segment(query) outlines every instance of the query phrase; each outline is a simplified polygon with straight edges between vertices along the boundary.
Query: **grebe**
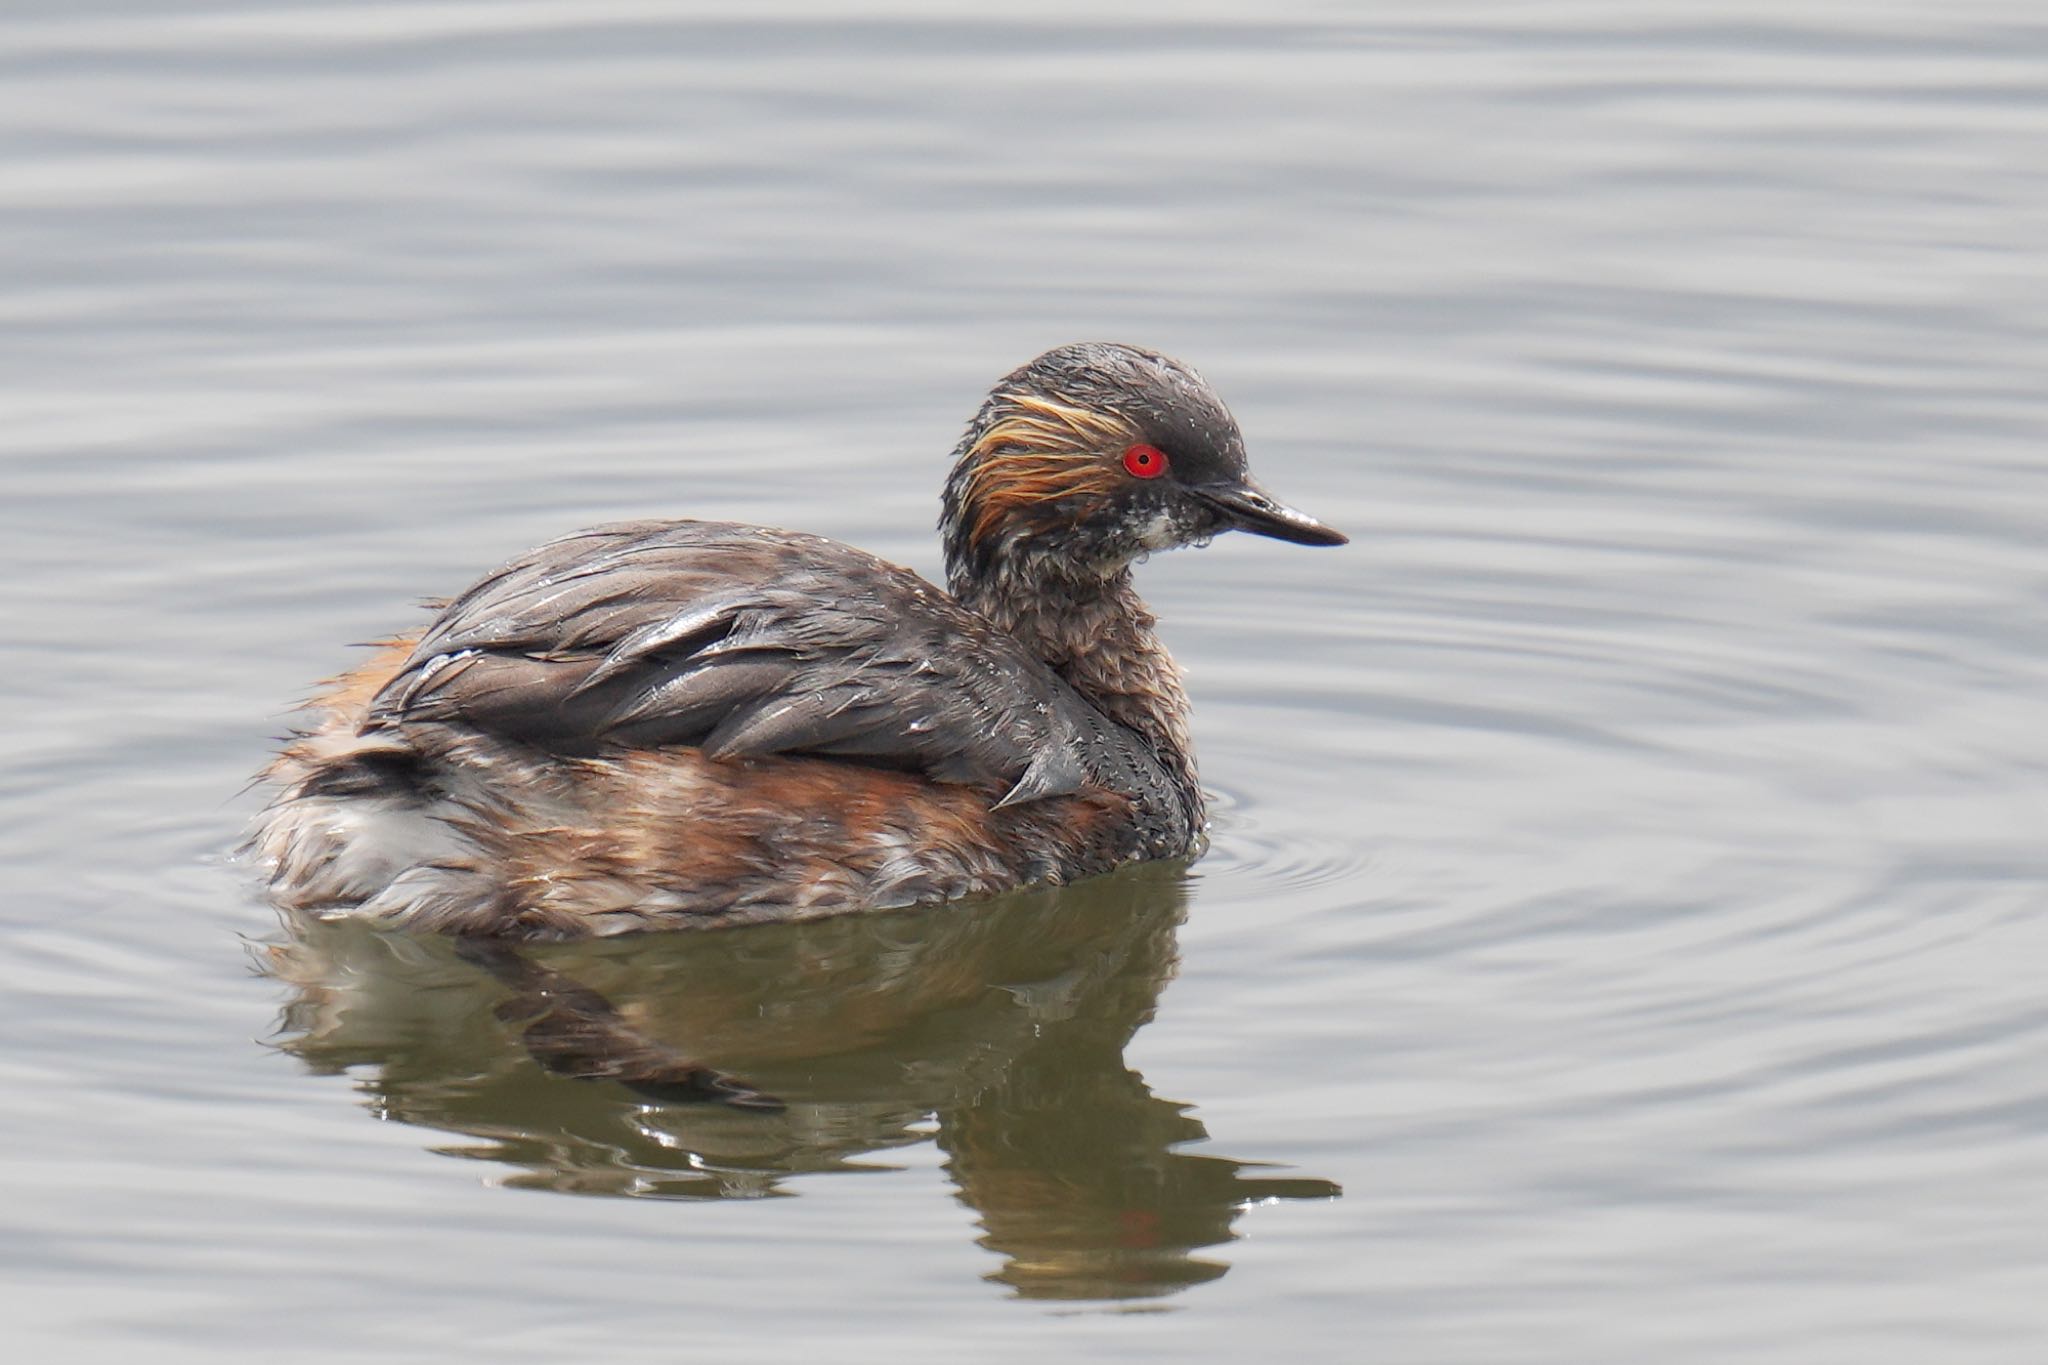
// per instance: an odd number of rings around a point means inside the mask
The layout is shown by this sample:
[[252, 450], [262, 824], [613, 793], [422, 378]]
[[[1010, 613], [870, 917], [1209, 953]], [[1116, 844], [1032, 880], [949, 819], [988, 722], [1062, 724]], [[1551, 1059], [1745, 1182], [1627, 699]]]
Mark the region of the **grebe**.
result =
[[955, 451], [939, 519], [950, 595], [905, 569], [823, 537], [741, 524], [682, 520], [612, 523], [550, 542], [503, 565], [447, 604], [420, 635], [394, 640], [310, 705], [319, 719], [294, 736], [262, 775], [276, 788], [250, 839], [279, 905], [471, 935], [542, 939], [807, 918], [972, 896], [1099, 874], [1131, 860], [1182, 857], [1196, 849], [1205, 820], [1180, 676], [1130, 578], [1144, 556], [1239, 529], [1307, 545], [1343, 545], [1345, 536], [1276, 501], [1249, 479], [1239, 426], [1206, 383], [1181, 362], [1129, 345], [1088, 342], [1054, 349], [1005, 377], [988, 396]]

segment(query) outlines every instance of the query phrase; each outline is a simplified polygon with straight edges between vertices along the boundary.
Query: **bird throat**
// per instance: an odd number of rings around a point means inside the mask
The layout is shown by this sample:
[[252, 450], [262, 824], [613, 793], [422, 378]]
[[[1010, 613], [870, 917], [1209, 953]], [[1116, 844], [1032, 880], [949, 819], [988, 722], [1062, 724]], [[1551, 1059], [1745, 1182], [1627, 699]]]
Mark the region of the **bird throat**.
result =
[[997, 560], [982, 575], [956, 575], [951, 588], [962, 603], [988, 618], [1044, 662], [1108, 718], [1143, 737], [1164, 765], [1191, 791], [1197, 783], [1189, 725], [1189, 706], [1180, 670], [1156, 634], [1156, 620], [1137, 593], [1127, 568], [1102, 578], [1047, 572], [1045, 566]]

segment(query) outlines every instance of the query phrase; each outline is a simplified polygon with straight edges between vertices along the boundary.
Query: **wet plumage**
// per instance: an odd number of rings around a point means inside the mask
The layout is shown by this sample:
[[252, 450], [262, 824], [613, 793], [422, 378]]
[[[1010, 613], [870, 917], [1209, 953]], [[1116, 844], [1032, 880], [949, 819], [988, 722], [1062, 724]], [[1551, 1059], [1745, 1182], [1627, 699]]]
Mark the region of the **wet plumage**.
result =
[[277, 790], [253, 837], [280, 903], [326, 913], [355, 913], [466, 933], [545, 937], [806, 917], [968, 896], [1092, 875], [1134, 859], [1183, 856], [1197, 846], [1204, 817], [1178, 675], [1129, 579], [1143, 555], [1235, 528], [1325, 545], [1342, 539], [1250, 485], [1235, 421], [1192, 370], [1139, 348], [1094, 343], [1050, 351], [997, 386], [957, 447], [940, 518], [950, 592], [859, 550], [812, 535], [721, 522], [647, 521], [593, 528], [544, 545], [492, 572], [447, 605], [417, 638], [395, 642], [317, 701], [319, 720], [288, 744], [266, 774]]

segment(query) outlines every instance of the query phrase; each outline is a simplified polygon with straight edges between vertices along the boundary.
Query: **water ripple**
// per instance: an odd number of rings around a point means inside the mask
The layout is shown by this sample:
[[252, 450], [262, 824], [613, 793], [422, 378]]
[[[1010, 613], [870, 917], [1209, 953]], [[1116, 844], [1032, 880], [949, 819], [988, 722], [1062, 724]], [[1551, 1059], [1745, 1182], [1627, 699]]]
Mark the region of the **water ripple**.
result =
[[[1394, 1359], [2034, 1360], [2044, 1284], [2029, 1210], [2048, 1194], [2040, 1002], [2048, 809], [2048, 463], [2042, 460], [2043, 26], [2021, 0], [1938, 6], [1289, 3], [1137, 14], [1048, 0], [1026, 17], [897, 0], [852, 13], [800, 0], [720, 16], [655, 0], [373, 4], [80, 2], [0, 17], [0, 161], [10, 190], [0, 296], [0, 396], [10, 417], [0, 547], [10, 584], [0, 1026], [6, 1037], [9, 1326], [46, 1356], [132, 1349], [378, 1359], [489, 1338], [500, 1355], [578, 1355], [599, 1320], [612, 1350], [819, 1355], [861, 1338], [908, 1360], [970, 1333], [994, 1360], [1045, 1354], [1035, 1326], [980, 1284], [1069, 1285], [1056, 1264], [976, 1248], [1086, 1230], [1112, 1270], [1158, 1270], [1146, 1239], [1209, 1249], [1173, 1266], [1194, 1314], [1057, 1318], [1076, 1351], [1238, 1359], [1365, 1338]], [[356, 1012], [369, 1056], [309, 1075], [266, 1037], [278, 992], [245, 974], [238, 939], [271, 923], [217, 856], [248, 812], [233, 796], [307, 683], [486, 564], [570, 525], [650, 512], [768, 519], [845, 537], [932, 571], [929, 525], [942, 457], [989, 379], [1046, 344], [1116, 335], [1186, 354], [1231, 398], [1262, 480], [1355, 538], [1337, 554], [1235, 538], [1140, 570], [1190, 682], [1214, 825], [1177, 938], [1148, 945], [1154, 1001], [1126, 998], [1087, 1060], [1010, 1090], [969, 1066], [958, 1098], [1047, 1159], [1006, 1165], [1003, 1139], [935, 1148], [915, 1068], [875, 1064], [910, 1099], [858, 1122], [823, 1103], [806, 1113], [888, 1145], [883, 1173], [792, 1176], [783, 1199], [649, 1208], [478, 1189], [477, 1173], [551, 1189], [545, 1143], [487, 1167], [427, 1151], [492, 1123], [447, 996], [391, 992], [422, 1024], [407, 1053]], [[579, 1151], [635, 1154], [688, 1195], [750, 1191], [745, 1155], [688, 1167], [693, 1117], [529, 1074], [521, 1098], [591, 1119]], [[1255, 1243], [1146, 1222], [1144, 1194], [1176, 1179], [1209, 1212], [1307, 1181], [1232, 1173], [1190, 1131], [1341, 1182], [1342, 1201], [1259, 1211]], [[997, 1060], [1080, 1018], [1057, 965], [1002, 975], [981, 1033], [941, 1009], [902, 1056], [981, 1036]], [[947, 1197], [950, 1159], [1010, 1222], [977, 1230]], [[760, 976], [842, 970], [827, 933]], [[1095, 1188], [1082, 1132], [1129, 1158]], [[851, 1073], [817, 1060], [788, 1078], [826, 1095]]]

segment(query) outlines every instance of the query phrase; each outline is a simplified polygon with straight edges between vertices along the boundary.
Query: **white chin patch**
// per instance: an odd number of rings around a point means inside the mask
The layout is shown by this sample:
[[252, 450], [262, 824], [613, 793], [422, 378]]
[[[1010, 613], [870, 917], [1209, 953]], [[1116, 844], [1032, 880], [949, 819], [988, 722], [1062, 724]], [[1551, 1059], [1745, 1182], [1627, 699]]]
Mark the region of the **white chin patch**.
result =
[[1181, 543], [1184, 533], [1180, 521], [1164, 510], [1155, 513], [1138, 528], [1137, 540], [1149, 551], [1157, 551], [1169, 549]]

